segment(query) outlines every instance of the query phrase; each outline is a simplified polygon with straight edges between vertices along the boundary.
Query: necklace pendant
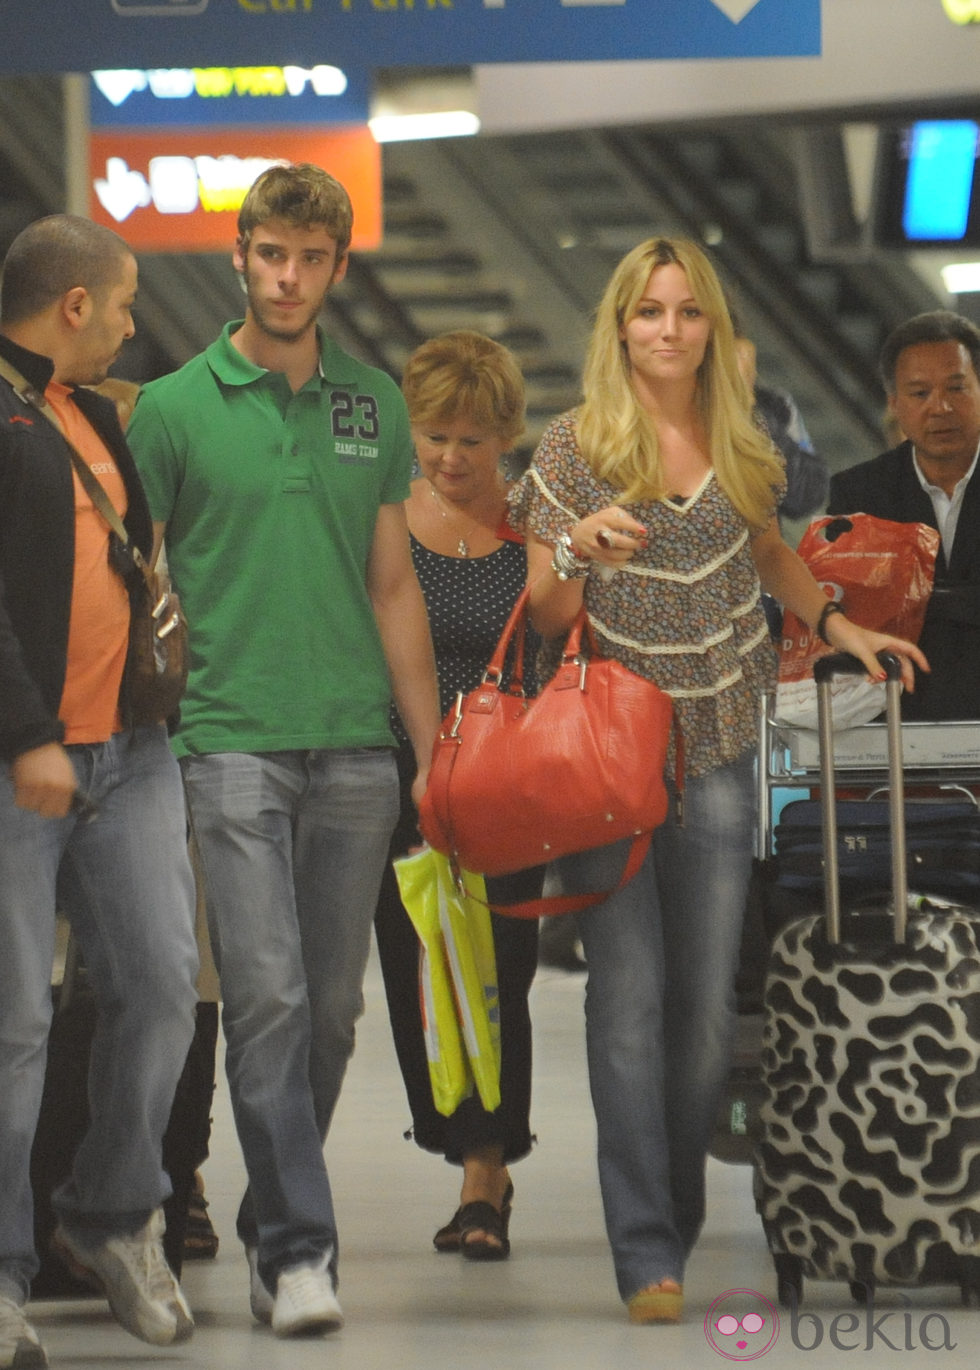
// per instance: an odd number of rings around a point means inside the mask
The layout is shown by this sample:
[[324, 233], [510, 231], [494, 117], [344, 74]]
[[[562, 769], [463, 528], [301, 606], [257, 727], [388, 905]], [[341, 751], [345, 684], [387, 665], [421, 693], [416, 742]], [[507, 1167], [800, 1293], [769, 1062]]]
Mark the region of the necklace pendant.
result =
[[467, 542], [461, 537], [460, 537], [457, 544], [457, 549], [458, 555], [462, 558], [469, 558], [469, 548]]

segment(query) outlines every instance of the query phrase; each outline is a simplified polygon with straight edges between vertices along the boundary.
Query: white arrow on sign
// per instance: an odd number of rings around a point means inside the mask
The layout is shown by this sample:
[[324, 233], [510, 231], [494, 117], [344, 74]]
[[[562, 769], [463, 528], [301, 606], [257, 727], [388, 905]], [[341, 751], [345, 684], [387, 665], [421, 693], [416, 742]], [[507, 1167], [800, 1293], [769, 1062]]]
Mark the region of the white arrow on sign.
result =
[[136, 209], [148, 206], [151, 201], [151, 192], [145, 177], [138, 171], [129, 169], [125, 159], [110, 156], [106, 163], [106, 177], [94, 180], [94, 189], [103, 208], [118, 222], [122, 222]]
[[733, 23], [738, 23], [758, 4], [760, 0], [710, 0], [713, 4], [729, 17]]

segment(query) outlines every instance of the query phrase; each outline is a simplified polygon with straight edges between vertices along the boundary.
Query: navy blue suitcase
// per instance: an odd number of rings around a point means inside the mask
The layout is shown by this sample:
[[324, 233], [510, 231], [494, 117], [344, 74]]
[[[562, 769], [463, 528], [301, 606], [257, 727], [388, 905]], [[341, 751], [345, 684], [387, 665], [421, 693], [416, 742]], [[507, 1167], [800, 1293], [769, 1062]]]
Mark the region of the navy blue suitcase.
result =
[[[980, 809], [970, 796], [963, 803], [934, 799], [911, 799], [905, 802], [906, 872], [908, 883], [948, 897], [974, 902], [980, 894]], [[836, 801], [838, 870], [844, 891], [849, 894], [872, 890], [888, 891], [891, 881], [891, 814], [887, 800], [873, 798]], [[773, 833], [778, 882], [784, 889], [805, 892], [823, 890], [823, 863], [822, 811], [820, 800], [796, 800], [785, 805]]]

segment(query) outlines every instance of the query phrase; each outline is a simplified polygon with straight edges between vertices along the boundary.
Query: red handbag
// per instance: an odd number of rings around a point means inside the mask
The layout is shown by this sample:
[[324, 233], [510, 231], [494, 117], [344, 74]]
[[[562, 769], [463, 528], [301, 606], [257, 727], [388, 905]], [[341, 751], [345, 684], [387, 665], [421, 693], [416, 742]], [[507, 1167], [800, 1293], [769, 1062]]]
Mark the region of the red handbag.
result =
[[[524, 641], [531, 587], [525, 587], [508, 620], [479, 687], [458, 699], [445, 718], [434, 749], [428, 784], [419, 812], [419, 829], [432, 847], [450, 856], [463, 868], [492, 876], [509, 873], [629, 837], [635, 839], [620, 885], [640, 868], [653, 829], [665, 819], [668, 807], [664, 770], [673, 717], [672, 700], [654, 684], [600, 653], [584, 606], [571, 627], [557, 672], [535, 699], [526, 698], [522, 689]], [[508, 907], [493, 905], [501, 912], [529, 917], [581, 909], [609, 894], [603, 893], [552, 898]], [[502, 688], [506, 654], [514, 640], [514, 664], [507, 689]], [[676, 748], [678, 791], [682, 762], [679, 733]]]

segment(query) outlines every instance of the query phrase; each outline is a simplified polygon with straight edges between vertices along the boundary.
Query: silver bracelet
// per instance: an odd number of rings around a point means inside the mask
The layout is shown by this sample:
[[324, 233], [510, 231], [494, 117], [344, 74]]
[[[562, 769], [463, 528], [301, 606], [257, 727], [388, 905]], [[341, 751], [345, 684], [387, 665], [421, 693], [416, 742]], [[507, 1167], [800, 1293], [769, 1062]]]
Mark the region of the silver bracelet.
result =
[[580, 558], [576, 553], [571, 538], [568, 534], [562, 534], [556, 542], [551, 567], [558, 579], [564, 582], [570, 579], [580, 579], [588, 576], [591, 562], [586, 558]]

